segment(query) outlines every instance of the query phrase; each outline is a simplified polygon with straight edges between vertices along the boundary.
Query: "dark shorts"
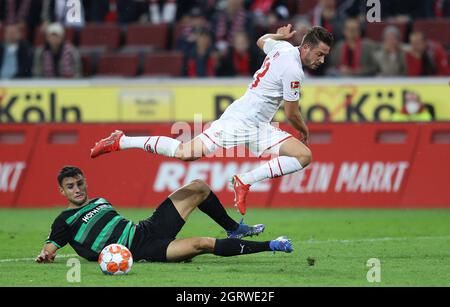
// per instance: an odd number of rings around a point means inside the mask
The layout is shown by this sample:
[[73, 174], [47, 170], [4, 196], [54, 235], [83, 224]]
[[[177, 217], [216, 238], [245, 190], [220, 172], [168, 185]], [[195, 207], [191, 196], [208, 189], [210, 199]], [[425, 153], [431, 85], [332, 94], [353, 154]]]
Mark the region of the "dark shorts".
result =
[[176, 209], [171, 200], [168, 198], [162, 202], [152, 215], [147, 219], [139, 222], [137, 226], [131, 247], [131, 251], [134, 261], [142, 260], [156, 262], [167, 262], [166, 253], [168, 245], [175, 239], [185, 222]]

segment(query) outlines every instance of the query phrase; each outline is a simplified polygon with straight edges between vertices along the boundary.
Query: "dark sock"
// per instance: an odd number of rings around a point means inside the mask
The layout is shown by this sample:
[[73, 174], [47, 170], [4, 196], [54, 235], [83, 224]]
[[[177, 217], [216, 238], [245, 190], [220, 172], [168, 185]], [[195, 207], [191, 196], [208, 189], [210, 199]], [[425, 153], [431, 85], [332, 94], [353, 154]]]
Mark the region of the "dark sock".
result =
[[229, 216], [224, 208], [215, 194], [211, 191], [207, 198], [198, 206], [199, 209], [210, 217], [218, 224], [227, 231], [231, 231], [236, 230], [240, 225]]
[[232, 238], [227, 239], [216, 239], [214, 251], [214, 255], [227, 257], [228, 256], [232, 256], [262, 252], [267, 251], [271, 251], [269, 244], [270, 244], [270, 241], [261, 242], [253, 241], [248, 241]]

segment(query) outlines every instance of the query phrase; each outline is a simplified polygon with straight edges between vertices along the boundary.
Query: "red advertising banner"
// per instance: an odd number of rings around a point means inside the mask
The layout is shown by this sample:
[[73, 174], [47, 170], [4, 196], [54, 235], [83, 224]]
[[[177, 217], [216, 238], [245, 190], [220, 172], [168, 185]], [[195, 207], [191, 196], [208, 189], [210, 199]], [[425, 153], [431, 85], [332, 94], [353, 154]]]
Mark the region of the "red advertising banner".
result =
[[[103, 156], [93, 160], [89, 157], [90, 149], [96, 141], [108, 135], [116, 129], [121, 129], [128, 135], [160, 135], [179, 137], [180, 131], [171, 132], [172, 124], [45, 124], [41, 125], [1, 125], [0, 130], [0, 207], [25, 207], [64, 206], [65, 200], [59, 193], [56, 178], [59, 170], [66, 165], [76, 165], [84, 171], [91, 197], [102, 196], [117, 206], [142, 207], [155, 207], [173, 191], [195, 179], [201, 179], [207, 182], [226, 206], [232, 206], [234, 195], [228, 184], [231, 176], [254, 168], [264, 161], [250, 156], [245, 149], [231, 149], [218, 155], [191, 162], [184, 162], [136, 150], [130, 150]], [[450, 123], [391, 124], [383, 123], [364, 123], [358, 124], [320, 124], [310, 125], [313, 162], [303, 171], [253, 185], [248, 200], [248, 207], [348, 207], [377, 208], [450, 207]], [[281, 129], [292, 131], [289, 125], [281, 125]], [[192, 138], [185, 135], [183, 139]]]
[[23, 189], [23, 185], [26, 177], [27, 170], [31, 162], [32, 154], [36, 144], [37, 129], [31, 129], [29, 125], [1, 125], [0, 128], [0, 207], [11, 207], [17, 204], [17, 199]]

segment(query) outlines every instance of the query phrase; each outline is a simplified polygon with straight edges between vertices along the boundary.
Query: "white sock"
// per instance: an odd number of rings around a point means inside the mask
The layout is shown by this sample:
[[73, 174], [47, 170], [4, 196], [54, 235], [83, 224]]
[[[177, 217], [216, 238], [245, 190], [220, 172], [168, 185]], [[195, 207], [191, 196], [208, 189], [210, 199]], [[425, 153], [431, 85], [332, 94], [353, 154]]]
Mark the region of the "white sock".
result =
[[133, 137], [123, 136], [120, 140], [120, 149], [129, 149], [133, 148], [142, 149], [146, 151], [169, 157], [174, 157], [176, 151], [181, 142], [175, 139], [163, 136], [141, 137]]
[[292, 173], [300, 170], [303, 168], [299, 162], [296, 158], [284, 156], [280, 156], [267, 162], [263, 164], [257, 168], [249, 172], [243, 174], [237, 175], [243, 183], [251, 185], [262, 180], [270, 178], [274, 178]]

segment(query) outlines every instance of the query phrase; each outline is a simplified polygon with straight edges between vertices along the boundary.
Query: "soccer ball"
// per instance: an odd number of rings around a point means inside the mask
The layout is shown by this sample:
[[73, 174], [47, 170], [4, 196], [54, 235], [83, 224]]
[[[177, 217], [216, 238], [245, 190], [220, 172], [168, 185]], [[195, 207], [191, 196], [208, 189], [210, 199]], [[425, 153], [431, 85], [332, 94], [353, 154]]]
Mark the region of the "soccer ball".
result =
[[118, 275], [127, 274], [130, 270], [133, 264], [133, 260], [131, 252], [125, 246], [118, 244], [110, 244], [104, 248], [101, 252], [99, 256], [98, 262], [103, 273], [109, 275]]

